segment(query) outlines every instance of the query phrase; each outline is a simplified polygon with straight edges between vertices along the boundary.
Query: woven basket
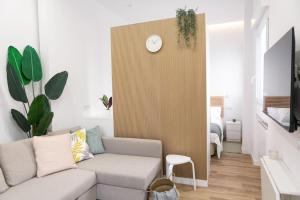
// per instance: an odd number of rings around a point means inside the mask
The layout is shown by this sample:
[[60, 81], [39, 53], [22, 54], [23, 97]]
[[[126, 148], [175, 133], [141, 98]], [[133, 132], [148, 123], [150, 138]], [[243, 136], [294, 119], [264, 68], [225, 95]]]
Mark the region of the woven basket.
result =
[[150, 200], [179, 200], [179, 193], [177, 190], [175, 185], [170, 179], [166, 178], [157, 178], [150, 186]]

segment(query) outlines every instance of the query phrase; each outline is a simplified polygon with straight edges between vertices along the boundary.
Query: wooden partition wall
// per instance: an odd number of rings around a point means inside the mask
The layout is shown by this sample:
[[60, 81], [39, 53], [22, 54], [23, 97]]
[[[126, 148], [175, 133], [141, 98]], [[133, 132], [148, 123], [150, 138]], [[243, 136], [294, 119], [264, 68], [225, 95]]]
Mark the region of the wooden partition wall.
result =
[[[195, 164], [197, 179], [207, 180], [207, 141], [206, 100], [206, 82], [205, 27], [205, 15], [197, 15], [198, 30], [197, 31], [197, 41], [195, 47], [187, 48], [177, 43], [177, 33], [176, 18], [136, 24], [112, 28], [111, 32], [112, 40], [112, 62], [113, 90], [114, 106], [113, 110], [114, 114], [114, 126], [115, 136], [122, 137], [147, 138], [162, 140], [164, 155], [169, 154], [179, 154], [191, 156]], [[152, 53], [148, 52], [145, 46], [146, 39], [153, 34], [157, 34], [162, 38], [163, 44], [162, 49], [156, 53]], [[183, 165], [175, 168], [175, 172], [176, 176], [185, 177], [192, 177], [191, 169], [190, 165]]]

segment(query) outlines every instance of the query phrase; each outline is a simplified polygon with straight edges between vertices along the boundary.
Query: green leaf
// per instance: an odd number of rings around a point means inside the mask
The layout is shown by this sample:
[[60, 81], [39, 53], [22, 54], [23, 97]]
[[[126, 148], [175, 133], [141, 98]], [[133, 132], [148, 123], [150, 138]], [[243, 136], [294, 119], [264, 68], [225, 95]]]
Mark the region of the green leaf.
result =
[[13, 118], [21, 129], [25, 132], [26, 132], [26, 133], [30, 131], [31, 127], [29, 123], [23, 114], [18, 111], [14, 109], [11, 109], [11, 113]]
[[46, 112], [41, 119], [38, 125], [33, 134], [34, 136], [38, 136], [45, 135], [52, 121], [54, 114], [53, 112]]
[[38, 95], [33, 101], [30, 106], [28, 114], [28, 119], [29, 123], [33, 125], [33, 124], [37, 124], [41, 119], [45, 113], [50, 112], [50, 107], [49, 102], [46, 96], [44, 95]]
[[183, 39], [186, 46], [186, 47], [190, 47], [191, 38], [192, 39], [194, 39], [194, 43], [196, 43], [197, 35], [196, 36], [197, 26], [197, 22], [195, 10], [193, 9], [185, 10], [187, 9], [178, 9], [176, 12], [177, 25], [178, 31], [178, 43]]
[[30, 83], [30, 80], [26, 78], [22, 72], [22, 65], [21, 67], [22, 61], [22, 56], [20, 52], [14, 47], [13, 46], [9, 46], [8, 51], [8, 62], [15, 70], [17, 74], [20, 81], [21, 81], [22, 85], [26, 85]]
[[35, 49], [30, 46], [26, 46], [23, 53], [22, 67], [22, 71], [26, 78], [31, 80], [35, 82], [40, 81], [42, 78], [42, 71], [41, 62], [39, 57]]
[[109, 104], [109, 100], [107, 96], [105, 95], [104, 94], [102, 98], [100, 98], [100, 99], [105, 107], [107, 108], [108, 104]]
[[107, 108], [109, 110], [111, 107], [113, 102], [112, 101], [112, 96], [111, 98], [110, 96], [109, 101]]
[[59, 73], [58, 73], [51, 78], [47, 83], [45, 86], [45, 92], [48, 98], [52, 100], [54, 100], [58, 99], [61, 95], [63, 91], [67, 81], [68, 77], [68, 72], [64, 71]]
[[25, 103], [29, 102], [28, 101], [25, 90], [21, 83], [15, 70], [8, 62], [7, 65], [7, 76], [8, 88], [11, 96], [14, 100], [19, 101]]

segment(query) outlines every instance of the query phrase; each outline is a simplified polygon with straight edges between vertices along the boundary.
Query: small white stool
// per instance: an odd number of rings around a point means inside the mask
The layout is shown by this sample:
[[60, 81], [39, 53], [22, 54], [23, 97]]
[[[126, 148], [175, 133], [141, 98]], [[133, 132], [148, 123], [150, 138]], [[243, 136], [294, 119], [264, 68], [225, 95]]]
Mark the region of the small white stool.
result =
[[187, 163], [191, 163], [192, 164], [193, 178], [194, 186], [194, 190], [196, 190], [195, 170], [193, 161], [192, 161], [190, 157], [179, 155], [167, 155], [166, 158], [166, 176], [172, 180], [173, 178], [173, 167], [176, 165]]

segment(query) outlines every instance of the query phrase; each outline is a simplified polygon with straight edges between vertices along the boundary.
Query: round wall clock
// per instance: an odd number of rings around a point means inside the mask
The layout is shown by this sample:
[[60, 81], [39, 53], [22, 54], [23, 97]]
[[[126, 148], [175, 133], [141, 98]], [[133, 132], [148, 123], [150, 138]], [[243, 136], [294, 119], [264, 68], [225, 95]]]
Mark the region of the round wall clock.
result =
[[153, 53], [157, 52], [161, 49], [162, 45], [162, 40], [160, 36], [156, 35], [152, 35], [148, 37], [146, 41], [146, 47], [148, 51]]

